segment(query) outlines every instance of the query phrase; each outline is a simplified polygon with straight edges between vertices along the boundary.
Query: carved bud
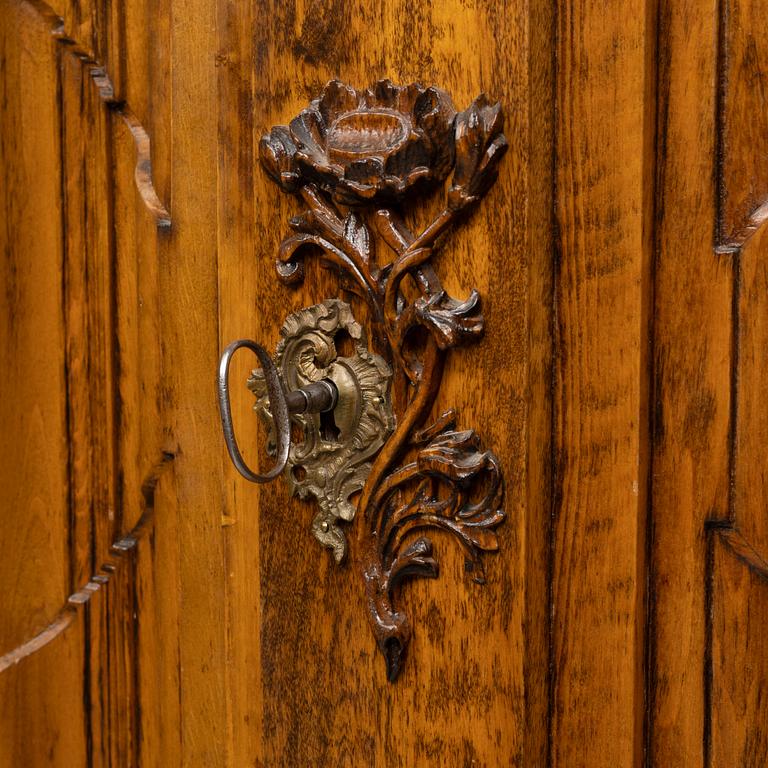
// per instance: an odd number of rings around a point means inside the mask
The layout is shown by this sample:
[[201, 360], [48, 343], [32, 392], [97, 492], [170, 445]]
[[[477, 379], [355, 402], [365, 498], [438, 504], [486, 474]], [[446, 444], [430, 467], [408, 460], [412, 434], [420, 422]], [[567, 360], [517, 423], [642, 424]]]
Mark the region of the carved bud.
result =
[[498, 164], [505, 153], [508, 145], [503, 133], [503, 116], [500, 103], [491, 104], [485, 94], [480, 94], [468, 108], [456, 116], [455, 125], [455, 167], [451, 185], [448, 194], [448, 206], [453, 210], [460, 210], [482, 198], [497, 178]]

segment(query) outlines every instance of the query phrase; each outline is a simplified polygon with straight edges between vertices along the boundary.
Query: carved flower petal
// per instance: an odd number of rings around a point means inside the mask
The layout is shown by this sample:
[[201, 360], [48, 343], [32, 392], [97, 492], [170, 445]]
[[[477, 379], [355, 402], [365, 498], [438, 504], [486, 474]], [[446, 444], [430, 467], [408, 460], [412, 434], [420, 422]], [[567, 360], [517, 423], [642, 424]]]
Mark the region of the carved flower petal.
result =
[[[414, 113], [417, 105], [423, 97], [426, 92], [424, 88], [418, 83], [412, 83], [405, 86], [400, 87], [397, 102], [397, 109], [404, 114]], [[431, 88], [426, 91], [434, 91], [437, 89]]]
[[344, 178], [339, 180], [335, 188], [328, 187], [333, 195], [335, 201], [348, 205], [357, 205], [374, 199], [380, 191], [378, 185], [361, 183], [348, 179]]
[[285, 190], [290, 192], [295, 190], [299, 177], [296, 169], [295, 156], [297, 148], [286, 126], [275, 126], [270, 133], [263, 136], [259, 144], [259, 153], [262, 164], [270, 176]]
[[425, 126], [425, 121], [431, 120], [434, 126], [436, 119], [444, 123], [445, 128], [449, 128], [455, 115], [455, 110], [449, 95], [444, 91], [431, 87], [422, 91], [415, 100], [411, 108], [415, 124], [421, 127]]
[[435, 178], [442, 181], [448, 174], [454, 162], [454, 144], [453, 135], [456, 113], [449, 95], [434, 87], [426, 90], [414, 108], [414, 124], [425, 138], [425, 143], [431, 154], [429, 165]]
[[345, 170], [345, 178], [358, 183], [374, 185], [382, 178], [384, 171], [384, 164], [381, 158], [376, 156], [372, 156], [349, 163]]
[[299, 150], [295, 156], [296, 163], [300, 170], [302, 176], [309, 180], [317, 182], [326, 187], [331, 187], [338, 183], [343, 174], [343, 169], [328, 163], [328, 159], [323, 155], [312, 155], [305, 151]]
[[317, 103], [318, 110], [322, 116], [325, 126], [330, 126], [339, 115], [355, 110], [359, 105], [361, 98], [356, 89], [338, 80], [331, 80], [325, 87], [323, 94]]
[[387, 157], [385, 165], [386, 173], [391, 176], [397, 176], [404, 178], [414, 170], [423, 168], [428, 171], [431, 164], [431, 154], [429, 146], [423, 141], [410, 139]]
[[431, 175], [430, 169], [422, 167], [414, 169], [404, 178], [399, 176], [391, 175], [384, 175], [378, 185], [381, 198], [395, 198], [404, 194], [418, 183], [421, 179], [428, 179]]
[[382, 107], [392, 109], [397, 109], [400, 89], [396, 86], [388, 79], [384, 79], [377, 82], [370, 88], [365, 91], [364, 96], [364, 103], [366, 107]]
[[291, 121], [289, 128], [295, 143], [314, 155], [324, 155], [324, 150], [326, 126], [319, 110], [315, 106], [310, 106], [302, 111], [298, 116]]

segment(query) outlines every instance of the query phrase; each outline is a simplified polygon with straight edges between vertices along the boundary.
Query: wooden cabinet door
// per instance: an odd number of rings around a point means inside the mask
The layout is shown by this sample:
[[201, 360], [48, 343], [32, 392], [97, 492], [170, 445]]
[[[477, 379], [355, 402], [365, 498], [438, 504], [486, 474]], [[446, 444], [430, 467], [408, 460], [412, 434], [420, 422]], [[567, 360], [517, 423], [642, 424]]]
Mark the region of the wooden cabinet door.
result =
[[[768, 413], [763, 402], [768, 373], [768, 4], [766, 0], [581, 2], [458, 0], [272, 0], [261, 2], [146, 0], [0, 0], [0, 140], [2, 292], [0, 403], [0, 766], [348, 766], [758, 768], [768, 764]], [[483, 90], [503, 105], [508, 144], [496, 184], [435, 253], [434, 266], [452, 296], [482, 295], [486, 336], [469, 347], [450, 351], [433, 414], [455, 407], [459, 427], [476, 429], [504, 468], [506, 521], [497, 528], [499, 550], [485, 557], [485, 585], [475, 584], [449, 534], [432, 535], [440, 578], [408, 582], [397, 593], [414, 631], [401, 675], [390, 684], [368, 623], [359, 562], [364, 528], [360, 516], [347, 527], [351, 555], [339, 566], [309, 533], [315, 503], [290, 497], [284, 481], [257, 487], [240, 478], [227, 459], [217, 409], [215, 378], [220, 351], [232, 339], [250, 336], [272, 351], [289, 312], [339, 297], [364, 314], [334, 273], [309, 260], [303, 284], [288, 287], [276, 279], [274, 258], [302, 202], [281, 192], [259, 165], [258, 138], [273, 126], [288, 122], [335, 77], [362, 89], [383, 78], [443, 88], [461, 111]], [[244, 384], [250, 360], [233, 364], [233, 403], [241, 442], [254, 462], [265, 437]], [[404, 214], [416, 232], [439, 210], [440, 191]]]

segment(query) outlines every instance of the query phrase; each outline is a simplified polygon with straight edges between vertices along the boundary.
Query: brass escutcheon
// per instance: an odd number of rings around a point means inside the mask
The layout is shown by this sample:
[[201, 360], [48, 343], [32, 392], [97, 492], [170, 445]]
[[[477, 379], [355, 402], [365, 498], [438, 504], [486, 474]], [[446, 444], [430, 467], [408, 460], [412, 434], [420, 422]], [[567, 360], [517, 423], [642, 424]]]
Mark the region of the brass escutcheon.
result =
[[[326, 379], [334, 383], [338, 391], [337, 407], [327, 413], [293, 413], [291, 417], [293, 435], [284, 474], [292, 494], [304, 498], [315, 496], [320, 508], [312, 523], [313, 534], [326, 547], [331, 548], [336, 562], [341, 562], [346, 553], [346, 536], [337, 521], [352, 521], [356, 508], [349, 498], [363, 488], [371, 469], [371, 460], [383, 445], [394, 428], [394, 419], [389, 397], [392, 370], [382, 357], [368, 350], [365, 334], [360, 324], [355, 321], [349, 305], [339, 300], [331, 299], [289, 315], [282, 326], [274, 360], [286, 391], [293, 391]], [[254, 408], [270, 428], [267, 449], [273, 456], [277, 446], [277, 437], [263, 370], [252, 371], [248, 386], [257, 398]], [[349, 334], [355, 351], [348, 356], [339, 356], [335, 340], [341, 332]]]

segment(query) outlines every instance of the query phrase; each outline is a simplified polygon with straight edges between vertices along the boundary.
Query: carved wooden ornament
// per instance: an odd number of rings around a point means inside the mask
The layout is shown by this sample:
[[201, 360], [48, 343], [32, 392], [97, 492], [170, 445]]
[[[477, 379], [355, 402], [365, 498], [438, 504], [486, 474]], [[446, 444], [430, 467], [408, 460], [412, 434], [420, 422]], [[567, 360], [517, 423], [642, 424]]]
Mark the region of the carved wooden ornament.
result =
[[[483, 448], [474, 430], [456, 431], [453, 409], [424, 426], [441, 382], [444, 356], [449, 349], [478, 339], [484, 330], [479, 295], [474, 289], [463, 302], [447, 295], [430, 263], [439, 238], [484, 196], [496, 179], [498, 165], [507, 148], [501, 107], [482, 94], [463, 112], [457, 114], [447, 93], [415, 84], [398, 86], [385, 79], [363, 92], [335, 80], [287, 126], [276, 126], [260, 140], [260, 158], [265, 169], [284, 191], [298, 195], [306, 209], [289, 221], [293, 231], [281, 243], [277, 265], [279, 277], [288, 284], [303, 279], [303, 257], [317, 255], [341, 269], [344, 288], [363, 298], [369, 307], [373, 345], [393, 369], [391, 397], [397, 424], [374, 460], [356, 507], [366, 528], [359, 560], [365, 584], [370, 623], [385, 661], [389, 681], [397, 678], [411, 632], [407, 618], [395, 605], [396, 589], [406, 579], [439, 575], [431, 541], [423, 532], [436, 527], [452, 533], [463, 548], [475, 580], [483, 583], [482, 553], [498, 549], [495, 529], [502, 521], [503, 479], [496, 455]], [[445, 208], [418, 235], [409, 231], [398, 211], [412, 195], [442, 186], [445, 196]], [[375, 263], [373, 230], [392, 253], [390, 262]]]

